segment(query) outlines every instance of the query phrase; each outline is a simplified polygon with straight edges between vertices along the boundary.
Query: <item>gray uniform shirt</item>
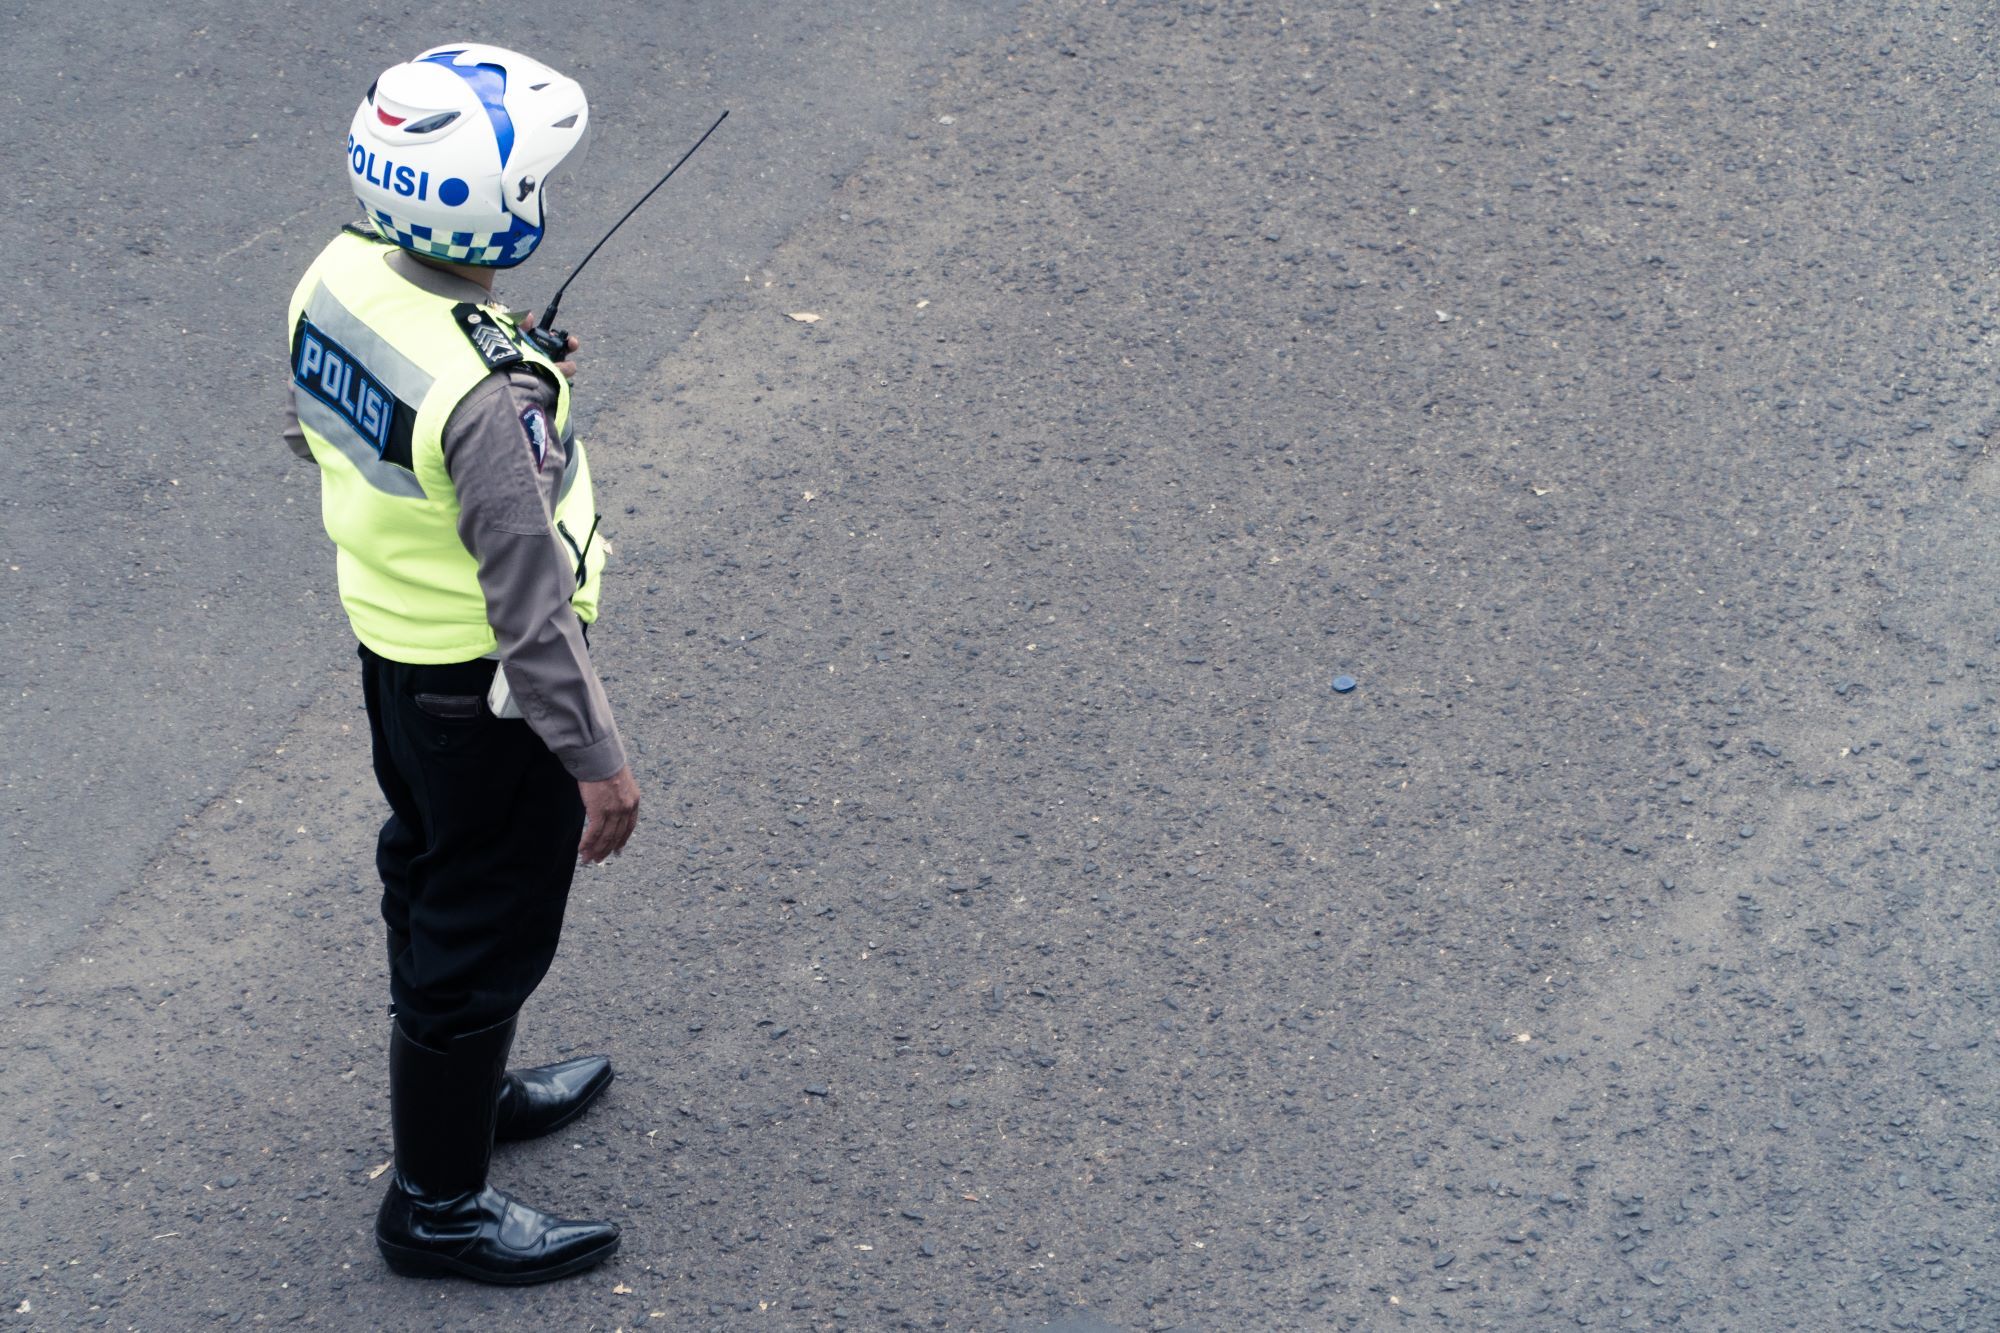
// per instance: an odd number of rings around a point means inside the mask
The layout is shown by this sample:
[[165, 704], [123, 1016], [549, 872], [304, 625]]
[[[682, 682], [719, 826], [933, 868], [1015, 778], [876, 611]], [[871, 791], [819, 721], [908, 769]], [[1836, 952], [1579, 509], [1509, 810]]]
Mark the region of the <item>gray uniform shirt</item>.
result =
[[[557, 392], [538, 372], [516, 366], [495, 371], [473, 389], [450, 415], [442, 435], [445, 466], [460, 499], [459, 537], [475, 559], [503, 670], [523, 717], [573, 777], [586, 782], [611, 778], [627, 764], [623, 747], [570, 601], [575, 589], [576, 558], [554, 529], [552, 520], [568, 449], [552, 429], [540, 433], [545, 452], [538, 459], [523, 418], [536, 408], [553, 424]], [[399, 276], [453, 302], [490, 300], [489, 292], [464, 278], [431, 268], [396, 250], [387, 259]], [[295, 454], [310, 461], [312, 455], [297, 421], [294, 390], [288, 380], [285, 438]]]

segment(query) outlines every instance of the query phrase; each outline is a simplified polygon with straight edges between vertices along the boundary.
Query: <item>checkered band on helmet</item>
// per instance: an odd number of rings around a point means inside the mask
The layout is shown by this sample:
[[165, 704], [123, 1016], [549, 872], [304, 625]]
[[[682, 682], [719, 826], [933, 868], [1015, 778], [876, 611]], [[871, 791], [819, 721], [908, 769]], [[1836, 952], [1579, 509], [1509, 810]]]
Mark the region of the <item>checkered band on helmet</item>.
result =
[[425, 225], [399, 221], [384, 211], [374, 210], [371, 216], [384, 238], [402, 247], [435, 259], [477, 265], [494, 265], [511, 258], [516, 261], [527, 256], [541, 239], [542, 229], [527, 226], [517, 219], [510, 231], [497, 233], [442, 232]]

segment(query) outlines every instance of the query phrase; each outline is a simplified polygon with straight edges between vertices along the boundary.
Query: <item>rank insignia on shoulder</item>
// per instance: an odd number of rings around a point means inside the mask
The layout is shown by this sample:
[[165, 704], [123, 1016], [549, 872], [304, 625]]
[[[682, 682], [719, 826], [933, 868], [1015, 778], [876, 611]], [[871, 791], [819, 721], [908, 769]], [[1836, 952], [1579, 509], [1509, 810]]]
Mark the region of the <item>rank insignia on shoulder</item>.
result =
[[476, 304], [467, 302], [454, 305], [453, 316], [471, 344], [490, 370], [521, 362], [525, 357], [493, 316]]

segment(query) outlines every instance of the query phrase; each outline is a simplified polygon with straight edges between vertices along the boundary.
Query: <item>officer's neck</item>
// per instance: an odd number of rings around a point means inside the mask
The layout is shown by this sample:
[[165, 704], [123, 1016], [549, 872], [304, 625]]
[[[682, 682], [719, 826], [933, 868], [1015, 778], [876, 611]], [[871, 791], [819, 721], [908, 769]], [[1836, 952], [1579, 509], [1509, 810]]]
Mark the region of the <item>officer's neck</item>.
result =
[[490, 293], [494, 288], [495, 270], [490, 267], [464, 265], [431, 258], [411, 251], [407, 251], [416, 261], [428, 267], [448, 273], [474, 283]]

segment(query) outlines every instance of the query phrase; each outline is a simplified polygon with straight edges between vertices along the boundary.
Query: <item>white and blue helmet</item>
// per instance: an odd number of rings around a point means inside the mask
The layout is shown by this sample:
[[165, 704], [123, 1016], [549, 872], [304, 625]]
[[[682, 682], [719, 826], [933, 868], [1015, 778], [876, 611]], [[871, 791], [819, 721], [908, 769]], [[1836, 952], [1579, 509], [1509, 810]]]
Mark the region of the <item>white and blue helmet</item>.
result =
[[588, 103], [580, 84], [519, 53], [488, 45], [450, 43], [386, 70], [369, 89], [353, 120], [347, 146], [349, 177], [362, 208], [385, 238], [422, 256], [470, 265], [510, 268], [528, 258], [544, 234], [547, 179], [580, 146], [588, 126]]

